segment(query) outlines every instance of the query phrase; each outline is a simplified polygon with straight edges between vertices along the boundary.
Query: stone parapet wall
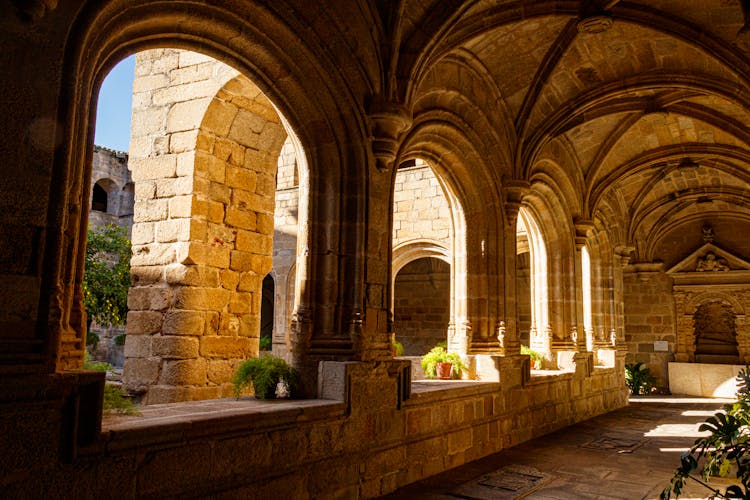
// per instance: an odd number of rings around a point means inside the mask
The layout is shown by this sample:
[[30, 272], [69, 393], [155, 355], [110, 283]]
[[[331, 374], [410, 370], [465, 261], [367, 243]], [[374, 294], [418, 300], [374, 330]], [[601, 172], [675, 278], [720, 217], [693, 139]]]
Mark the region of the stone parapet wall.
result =
[[[17, 452], [1, 485], [8, 497], [44, 496], [52, 491], [74, 492], [79, 497], [105, 496], [115, 491], [123, 498], [226, 495], [247, 498], [373, 498], [393, 491], [397, 488], [627, 404], [621, 366], [594, 370], [590, 378], [568, 373], [531, 378], [525, 387], [495, 382], [417, 384], [408, 400], [399, 403], [396, 363], [350, 363], [344, 371], [348, 385], [342, 386], [337, 400], [312, 400], [283, 402], [227, 401], [225, 409], [212, 413], [202, 406], [191, 412], [185, 407], [150, 424], [115, 422], [93, 442], [76, 450], [77, 457], [65, 464], [56, 463], [54, 449], [39, 457], [35, 446]], [[33, 422], [20, 426], [10, 411], [0, 413], [0, 426], [34, 436], [37, 430]], [[45, 423], [44, 443], [58, 442], [60, 428]], [[15, 474], [21, 466], [24, 474]]]

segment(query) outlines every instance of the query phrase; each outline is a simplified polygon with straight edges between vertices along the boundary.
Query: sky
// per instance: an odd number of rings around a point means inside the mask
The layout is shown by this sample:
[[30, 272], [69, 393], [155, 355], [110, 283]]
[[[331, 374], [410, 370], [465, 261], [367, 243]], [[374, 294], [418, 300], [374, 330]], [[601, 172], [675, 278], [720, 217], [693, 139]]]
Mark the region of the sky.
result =
[[127, 152], [129, 147], [131, 116], [132, 88], [134, 75], [135, 55], [125, 58], [112, 69], [105, 79], [100, 90], [98, 102], [94, 144], [112, 149]]

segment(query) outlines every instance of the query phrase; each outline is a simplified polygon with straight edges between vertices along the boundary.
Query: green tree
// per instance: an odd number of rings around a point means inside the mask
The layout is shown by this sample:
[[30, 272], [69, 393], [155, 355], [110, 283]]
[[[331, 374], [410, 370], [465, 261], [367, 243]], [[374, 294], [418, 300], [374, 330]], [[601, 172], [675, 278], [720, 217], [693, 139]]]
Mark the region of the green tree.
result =
[[89, 325], [92, 320], [102, 325], [111, 325], [118, 326], [124, 324], [127, 312], [127, 296], [130, 283], [130, 267], [131, 245], [124, 228], [109, 225], [98, 229], [88, 231], [83, 285], [84, 303], [88, 315]]

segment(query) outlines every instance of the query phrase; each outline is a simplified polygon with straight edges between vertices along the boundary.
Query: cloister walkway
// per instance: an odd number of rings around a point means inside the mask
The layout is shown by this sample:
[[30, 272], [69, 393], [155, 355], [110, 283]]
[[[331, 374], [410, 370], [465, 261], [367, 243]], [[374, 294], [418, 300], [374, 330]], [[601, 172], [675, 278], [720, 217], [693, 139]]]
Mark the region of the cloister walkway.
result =
[[[680, 454], [689, 448], [700, 434], [697, 429], [704, 419], [719, 410], [727, 400], [671, 397], [632, 397], [629, 406], [530, 441], [403, 488], [383, 498], [390, 500], [409, 499], [447, 500], [452, 499], [504, 499], [525, 498], [531, 500], [625, 499], [629, 500], [658, 498], [661, 491], [668, 484], [679, 461]], [[693, 482], [679, 499], [706, 498], [709, 491]], [[730, 484], [728, 480], [713, 480], [718, 487]]]

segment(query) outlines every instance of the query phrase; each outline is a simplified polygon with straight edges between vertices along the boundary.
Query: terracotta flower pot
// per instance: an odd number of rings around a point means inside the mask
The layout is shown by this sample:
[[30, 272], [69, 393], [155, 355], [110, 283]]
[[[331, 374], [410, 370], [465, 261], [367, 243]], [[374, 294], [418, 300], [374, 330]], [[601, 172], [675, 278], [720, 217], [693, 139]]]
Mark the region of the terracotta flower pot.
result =
[[445, 380], [451, 379], [452, 363], [438, 362], [436, 365], [436, 376], [438, 379]]

